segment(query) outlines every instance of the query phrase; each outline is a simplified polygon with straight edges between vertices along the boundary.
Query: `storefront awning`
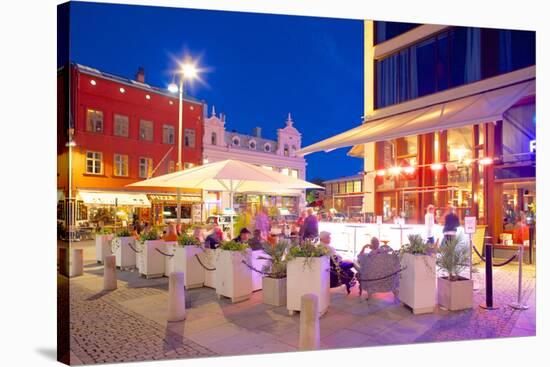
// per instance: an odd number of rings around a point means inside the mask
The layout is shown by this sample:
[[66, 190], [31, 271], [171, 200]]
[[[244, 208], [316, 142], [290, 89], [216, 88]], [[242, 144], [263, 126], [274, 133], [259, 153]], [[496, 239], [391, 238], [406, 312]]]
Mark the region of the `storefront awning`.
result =
[[127, 206], [150, 207], [150, 203], [146, 195], [141, 193], [131, 193], [109, 192], [87, 191], [79, 191], [79, 195], [86, 205], [110, 205]]
[[537, 82], [534, 79], [527, 81], [449, 101], [394, 115], [367, 120], [360, 126], [299, 150], [297, 154], [304, 155], [320, 151], [330, 151], [335, 149], [373, 142], [382, 141], [413, 135], [421, 134], [503, 119], [503, 113], [524, 97], [535, 95]]

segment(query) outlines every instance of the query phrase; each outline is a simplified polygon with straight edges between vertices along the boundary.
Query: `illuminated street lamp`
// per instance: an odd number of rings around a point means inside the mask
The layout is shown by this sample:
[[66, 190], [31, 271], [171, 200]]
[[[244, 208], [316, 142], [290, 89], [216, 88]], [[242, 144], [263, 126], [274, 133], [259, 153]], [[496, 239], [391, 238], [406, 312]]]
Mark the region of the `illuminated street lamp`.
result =
[[[179, 107], [178, 130], [178, 154], [177, 171], [182, 170], [182, 141], [183, 119], [183, 96], [184, 94], [185, 80], [191, 80], [196, 78], [198, 74], [198, 70], [193, 62], [187, 61], [180, 65], [179, 75], [180, 73], [179, 82], [179, 86], [172, 82], [168, 87], [169, 92], [174, 93], [179, 92]], [[176, 222], [179, 229], [181, 222], [181, 194], [179, 186], [176, 190], [177, 212], [177, 217]]]

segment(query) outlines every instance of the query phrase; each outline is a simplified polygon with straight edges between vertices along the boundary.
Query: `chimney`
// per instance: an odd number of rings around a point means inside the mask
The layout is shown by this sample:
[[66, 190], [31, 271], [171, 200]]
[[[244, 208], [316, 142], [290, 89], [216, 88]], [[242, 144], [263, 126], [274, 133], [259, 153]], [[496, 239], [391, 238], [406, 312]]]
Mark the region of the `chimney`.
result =
[[252, 135], [258, 138], [261, 138], [261, 129], [262, 131], [261, 127], [255, 127], [253, 130]]
[[136, 72], [135, 80], [142, 83], [145, 83], [145, 76], [144, 69], [141, 65], [138, 69], [137, 74]]

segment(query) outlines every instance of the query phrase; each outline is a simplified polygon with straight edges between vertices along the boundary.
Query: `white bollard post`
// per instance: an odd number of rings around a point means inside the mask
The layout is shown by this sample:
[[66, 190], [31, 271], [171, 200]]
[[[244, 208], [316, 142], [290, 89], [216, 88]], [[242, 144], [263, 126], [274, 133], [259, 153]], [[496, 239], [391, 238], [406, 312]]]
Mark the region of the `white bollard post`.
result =
[[301, 297], [300, 323], [299, 346], [299, 350], [315, 350], [320, 348], [320, 329], [319, 322], [318, 301], [318, 297], [314, 294], [306, 294]]
[[108, 255], [104, 257], [104, 269], [103, 286], [103, 290], [106, 291], [116, 290], [117, 288], [116, 264], [116, 259], [115, 255]]
[[522, 274], [523, 256], [525, 243], [524, 241], [524, 245], [520, 245], [518, 256], [519, 269], [518, 270], [518, 289], [517, 302], [511, 303], [510, 306], [515, 309], [520, 310], [526, 310], [530, 307], [529, 306], [525, 304], [523, 304], [522, 299]]
[[173, 272], [169, 274], [169, 302], [168, 317], [167, 322], [176, 322], [185, 320], [186, 316], [185, 301], [185, 291], [184, 272]]
[[83, 249], [72, 249], [71, 252], [72, 262], [71, 260], [70, 275], [71, 277], [82, 276], [83, 274]]
[[69, 262], [68, 249], [66, 248], [58, 248], [58, 256], [59, 272], [60, 274], [65, 276], [69, 276]]

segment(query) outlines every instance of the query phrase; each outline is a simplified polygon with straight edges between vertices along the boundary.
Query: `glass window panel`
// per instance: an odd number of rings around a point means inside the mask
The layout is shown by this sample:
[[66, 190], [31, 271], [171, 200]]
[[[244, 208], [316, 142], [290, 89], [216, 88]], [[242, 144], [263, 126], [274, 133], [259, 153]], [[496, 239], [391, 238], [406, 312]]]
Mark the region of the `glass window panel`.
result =
[[354, 185], [353, 192], [360, 193], [358, 192], [362, 192], [362, 181], [358, 180], [356, 181], [354, 181]]
[[430, 38], [416, 45], [411, 48], [411, 88], [411, 97], [422, 96], [436, 92], [435, 63], [435, 38]]
[[184, 129], [184, 145], [185, 147], [194, 148], [195, 146], [195, 130], [193, 129]]
[[140, 140], [151, 141], [153, 140], [153, 122], [151, 121], [144, 120], [140, 120]]
[[114, 118], [114, 134], [115, 136], [128, 137], [129, 135], [129, 123], [128, 116], [120, 115], [115, 113]]

